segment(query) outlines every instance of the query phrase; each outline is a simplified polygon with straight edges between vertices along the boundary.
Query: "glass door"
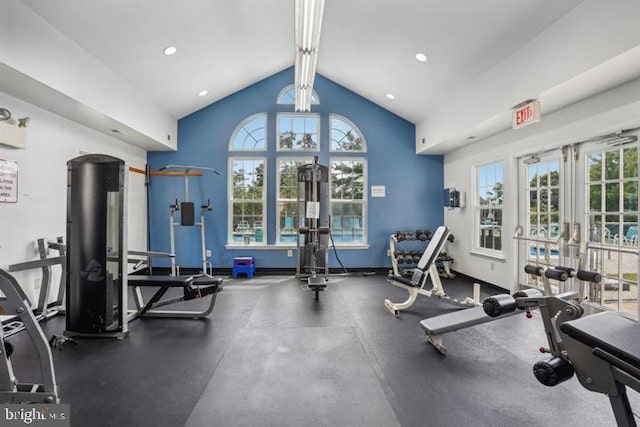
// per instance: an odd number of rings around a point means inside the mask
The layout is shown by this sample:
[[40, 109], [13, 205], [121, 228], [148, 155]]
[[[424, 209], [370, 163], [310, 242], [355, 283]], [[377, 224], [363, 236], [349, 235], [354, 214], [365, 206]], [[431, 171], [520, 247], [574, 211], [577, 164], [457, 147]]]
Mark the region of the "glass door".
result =
[[[640, 210], [639, 203], [639, 189], [638, 129], [627, 133], [609, 135], [557, 149], [522, 157], [519, 164], [520, 195], [519, 202], [519, 226], [515, 237], [518, 241], [518, 264], [519, 278], [522, 285], [543, 288], [540, 280], [524, 273], [524, 265], [529, 264], [583, 268], [602, 273], [602, 284], [588, 286], [587, 301], [635, 317], [640, 313], [638, 302], [638, 272], [640, 268], [638, 234]], [[552, 289], [553, 293], [567, 290], [557, 286]]]
[[582, 226], [585, 231], [583, 239], [589, 242], [589, 267], [603, 274], [603, 280], [600, 286], [592, 286], [588, 297], [590, 301], [612, 310], [632, 315], [639, 314], [638, 301], [638, 229], [639, 221], [638, 187], [639, 177], [638, 148], [637, 141], [620, 139], [606, 142], [584, 144], [580, 149], [581, 153], [577, 161], [577, 169], [581, 172], [577, 187], [581, 189], [577, 204], [586, 207], [581, 219]]
[[520, 177], [522, 197], [520, 203], [520, 226], [516, 236], [519, 241], [519, 265], [520, 283], [542, 289], [542, 283], [539, 278], [524, 273], [524, 265], [531, 264], [546, 266], [571, 265], [569, 254], [562, 251], [561, 240], [566, 234], [566, 223], [571, 215], [570, 210], [571, 206], [568, 200], [572, 197], [565, 190], [571, 187], [566, 184], [567, 177], [571, 175], [570, 170], [571, 165], [563, 160], [563, 152], [560, 148], [540, 154], [528, 156], [520, 160]]

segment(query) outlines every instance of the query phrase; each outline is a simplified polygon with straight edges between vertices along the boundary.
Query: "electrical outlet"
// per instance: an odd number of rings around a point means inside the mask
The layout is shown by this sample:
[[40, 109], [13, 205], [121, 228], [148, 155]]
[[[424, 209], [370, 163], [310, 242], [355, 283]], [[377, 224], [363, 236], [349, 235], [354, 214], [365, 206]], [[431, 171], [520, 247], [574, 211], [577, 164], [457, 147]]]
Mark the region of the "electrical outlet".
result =
[[387, 256], [391, 256], [391, 249], [387, 249], [387, 253], [386, 254]]
[[293, 253], [294, 252], [290, 249], [288, 250], [287, 251], [287, 255], [288, 257], [292, 257]]
[[490, 270], [494, 270], [495, 268], [495, 264], [494, 262], [490, 262]]
[[212, 254], [211, 250], [207, 249], [205, 253], [206, 253], [206, 257], [211, 257], [212, 255]]

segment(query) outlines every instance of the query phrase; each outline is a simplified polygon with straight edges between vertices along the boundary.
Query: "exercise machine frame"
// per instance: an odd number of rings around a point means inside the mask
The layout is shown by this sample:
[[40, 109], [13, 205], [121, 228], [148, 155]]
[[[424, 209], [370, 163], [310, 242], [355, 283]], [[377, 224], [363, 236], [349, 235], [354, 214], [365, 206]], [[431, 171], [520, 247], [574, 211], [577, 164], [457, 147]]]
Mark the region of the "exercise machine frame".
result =
[[0, 268], [0, 290], [5, 297], [0, 297], [0, 314], [8, 314], [17, 316], [24, 327], [37, 352], [42, 383], [21, 383], [16, 378], [11, 361], [10, 349], [2, 328], [0, 328], [0, 403], [59, 403], [59, 398], [52, 356], [48, 341], [32, 311], [28, 298], [14, 277]]
[[[42, 321], [64, 312], [64, 307], [66, 264], [66, 247], [63, 242], [63, 237], [59, 236], [55, 242], [42, 238], [37, 240], [38, 249], [40, 260], [29, 261], [13, 264], [8, 266], [8, 272], [15, 272], [39, 268], [42, 268], [42, 274], [38, 302], [33, 311], [38, 321]], [[17, 317], [13, 317], [2, 322], [2, 327], [5, 337], [18, 333], [25, 329], [24, 325]], [[61, 271], [57, 298], [54, 302], [49, 302], [52, 285], [52, 267], [56, 265], [61, 265]], [[59, 255], [54, 257], [50, 256], [50, 249], [57, 250]]]

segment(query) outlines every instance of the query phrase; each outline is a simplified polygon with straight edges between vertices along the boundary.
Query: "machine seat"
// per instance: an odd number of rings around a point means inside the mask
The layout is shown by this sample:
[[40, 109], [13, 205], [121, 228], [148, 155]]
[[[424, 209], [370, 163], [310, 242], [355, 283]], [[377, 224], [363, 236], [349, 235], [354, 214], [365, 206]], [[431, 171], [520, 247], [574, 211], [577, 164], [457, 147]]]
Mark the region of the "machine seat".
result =
[[603, 312], [563, 323], [559, 326], [562, 331], [574, 339], [594, 348], [599, 348], [640, 370], [640, 325], [636, 322], [611, 312]]

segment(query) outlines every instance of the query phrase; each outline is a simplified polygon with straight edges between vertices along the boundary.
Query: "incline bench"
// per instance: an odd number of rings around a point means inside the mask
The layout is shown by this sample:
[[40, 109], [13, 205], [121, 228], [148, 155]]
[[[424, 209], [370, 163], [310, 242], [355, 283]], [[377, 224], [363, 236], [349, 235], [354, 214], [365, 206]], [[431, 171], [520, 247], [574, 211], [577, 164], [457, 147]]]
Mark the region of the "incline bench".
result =
[[[214, 307], [217, 295], [223, 288], [221, 278], [214, 278], [206, 275], [194, 276], [135, 275], [134, 275], [128, 275], [128, 286], [132, 286], [136, 310], [129, 310], [129, 318], [146, 317], [165, 317], [198, 319], [209, 315]], [[202, 298], [210, 295], [210, 301], [208, 307], [201, 311], [167, 310], [158, 310], [158, 308], [179, 302]], [[159, 288], [145, 304], [141, 288], [150, 286]], [[183, 289], [183, 295], [177, 297], [162, 299], [168, 290], [175, 287]]]
[[[394, 275], [388, 275], [387, 281], [408, 291], [409, 295], [407, 300], [401, 303], [394, 303], [387, 299], [384, 302], [385, 307], [395, 316], [399, 316], [399, 312], [410, 307], [416, 300], [418, 295], [440, 298], [449, 303], [462, 307], [471, 307], [479, 305], [479, 285], [474, 288], [474, 292], [475, 298], [467, 298], [461, 301], [449, 297], [444, 291], [436, 265], [436, 260], [448, 238], [449, 231], [446, 226], [438, 227], [418, 263], [410, 279], [402, 276]], [[432, 288], [428, 290], [424, 288], [427, 282], [427, 278], [431, 278]]]

